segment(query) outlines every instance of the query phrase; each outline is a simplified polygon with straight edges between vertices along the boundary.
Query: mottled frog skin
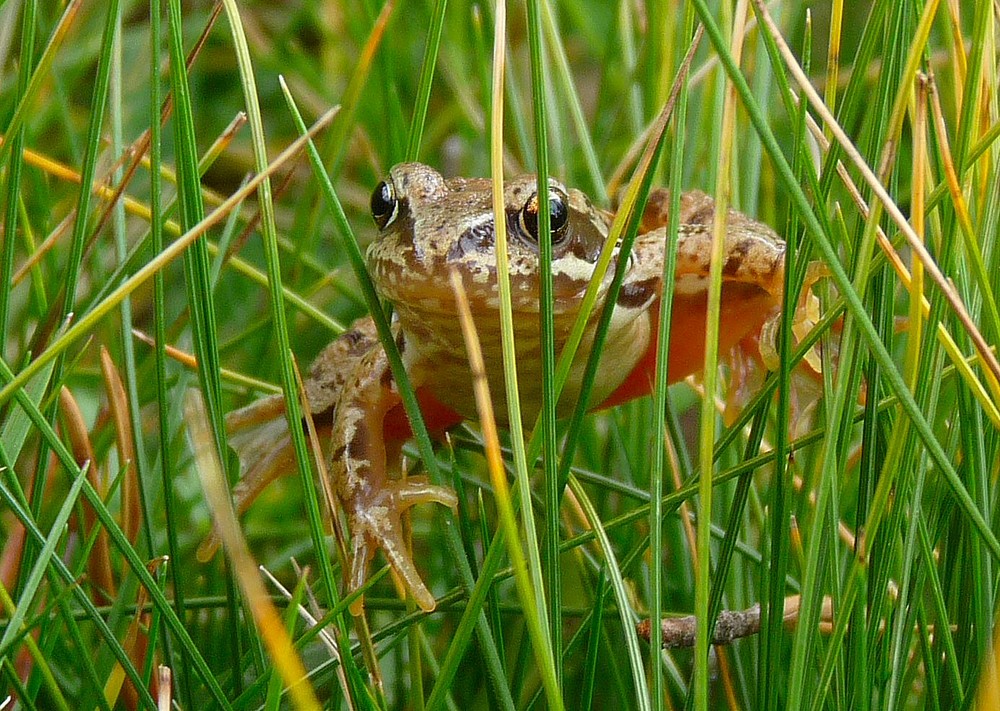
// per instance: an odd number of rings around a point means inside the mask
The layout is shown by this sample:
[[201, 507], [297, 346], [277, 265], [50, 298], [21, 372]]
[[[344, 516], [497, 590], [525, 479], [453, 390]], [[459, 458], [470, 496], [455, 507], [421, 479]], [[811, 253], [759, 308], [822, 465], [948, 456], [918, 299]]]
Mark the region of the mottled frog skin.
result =
[[[471, 377], [448, 274], [454, 268], [462, 278], [480, 338], [496, 414], [502, 425], [506, 418], [501, 355], [491, 182], [485, 179], [444, 178], [432, 168], [415, 162], [395, 165], [373, 193], [370, 207], [380, 232], [367, 251], [368, 268], [381, 298], [393, 304], [393, 333], [429, 429], [436, 434], [477, 415]], [[390, 369], [370, 318], [364, 318], [326, 348], [316, 360], [306, 386], [311, 412], [329, 433], [328, 472], [347, 517], [352, 540], [349, 589], [363, 585], [369, 560], [380, 549], [421, 608], [434, 610], [435, 599], [423, 583], [404, 539], [400, 515], [412, 505], [427, 502], [456, 506], [455, 493], [418, 477], [399, 478], [400, 448], [411, 434]], [[596, 410], [648, 394], [652, 389], [669, 199], [667, 190], [652, 191], [616, 304], [590, 400]], [[726, 352], [777, 315], [782, 298], [785, 244], [771, 228], [730, 209], [726, 234], [720, 352]], [[534, 175], [507, 180], [504, 195], [521, 406], [526, 421], [533, 421], [540, 407], [539, 296], [537, 233], [538, 189]], [[671, 383], [702, 369], [704, 357], [706, 306], [714, 200], [701, 192], [682, 194], [669, 369]], [[584, 194], [550, 179], [548, 190], [553, 236], [554, 315], [557, 353], [568, 336], [610, 227], [612, 215], [594, 206]], [[235, 446], [249, 466], [234, 496], [243, 510], [269, 481], [294, 467], [280, 396], [262, 400], [229, 416]], [[614, 272], [614, 263], [600, 287], [597, 304], [557, 408], [561, 416], [575, 405], [595, 328]]]

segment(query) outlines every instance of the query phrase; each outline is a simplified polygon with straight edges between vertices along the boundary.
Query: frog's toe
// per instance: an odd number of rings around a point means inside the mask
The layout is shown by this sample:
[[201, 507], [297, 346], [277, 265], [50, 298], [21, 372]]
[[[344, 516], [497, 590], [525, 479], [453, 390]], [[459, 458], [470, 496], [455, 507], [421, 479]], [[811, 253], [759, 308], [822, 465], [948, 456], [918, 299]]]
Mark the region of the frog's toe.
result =
[[455, 492], [448, 487], [432, 485], [426, 477], [417, 476], [394, 482], [393, 487], [401, 511], [418, 504], [427, 503], [437, 503], [453, 509], [457, 507], [457, 498]]
[[[353, 516], [350, 524], [354, 532], [352, 538], [352, 548], [350, 558], [350, 569], [347, 582], [348, 592], [354, 592], [362, 587], [367, 577], [367, 570], [368, 564], [375, 552], [375, 547], [369, 541], [369, 537], [355, 528], [359, 523]], [[351, 614], [357, 616], [363, 612], [364, 604], [364, 596], [359, 596], [349, 607]]]
[[[417, 504], [429, 502], [442, 504], [454, 508], [457, 504], [456, 494], [448, 488], [432, 485], [424, 477], [413, 477], [389, 483], [362, 507], [358, 507], [350, 517], [350, 529], [353, 537], [349, 588], [354, 591], [363, 585], [367, 577], [367, 565], [377, 549], [381, 549], [387, 560], [421, 609], [428, 612], [435, 610], [436, 601], [423, 582], [404, 538], [401, 514], [407, 509]], [[360, 600], [351, 607], [352, 613], [359, 614], [364, 603]]]
[[[428, 612], [433, 611], [436, 606], [436, 600], [424, 584], [418, 572], [414, 561], [403, 536], [402, 526], [397, 511], [374, 511], [363, 525], [355, 519], [355, 525], [361, 525], [364, 531], [354, 530], [350, 580], [349, 585], [352, 590], [359, 589], [367, 579], [367, 565], [377, 549], [381, 549], [387, 560], [421, 609]], [[351, 606], [352, 614], [360, 614], [364, 601], [360, 599]]]

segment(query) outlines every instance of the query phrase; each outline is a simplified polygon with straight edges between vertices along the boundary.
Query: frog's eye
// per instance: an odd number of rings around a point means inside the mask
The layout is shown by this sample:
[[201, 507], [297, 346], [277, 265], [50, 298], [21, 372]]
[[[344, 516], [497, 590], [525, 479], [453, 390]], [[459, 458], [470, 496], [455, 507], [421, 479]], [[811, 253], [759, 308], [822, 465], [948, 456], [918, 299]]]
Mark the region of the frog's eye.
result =
[[371, 214], [374, 221], [380, 229], [384, 229], [394, 221], [398, 212], [398, 202], [391, 185], [385, 181], [380, 181], [375, 188], [371, 196], [370, 205]]
[[[552, 244], [558, 244], [566, 237], [569, 213], [566, 196], [560, 191], [556, 189], [549, 189], [549, 200], [550, 224], [552, 235]], [[528, 236], [537, 243], [539, 239], [538, 228], [539, 200], [536, 192], [527, 201], [521, 211], [519, 219], [521, 228], [524, 234]]]

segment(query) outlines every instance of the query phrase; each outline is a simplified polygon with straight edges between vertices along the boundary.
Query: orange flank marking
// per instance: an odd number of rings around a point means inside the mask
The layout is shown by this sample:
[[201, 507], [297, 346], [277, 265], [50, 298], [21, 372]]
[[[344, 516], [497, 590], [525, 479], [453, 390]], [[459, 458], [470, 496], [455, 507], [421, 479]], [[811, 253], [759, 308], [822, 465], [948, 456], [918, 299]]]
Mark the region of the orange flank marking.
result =
[[[668, 382], [672, 384], [704, 368], [707, 297], [700, 295], [676, 295], [673, 304], [668, 372]], [[723, 289], [723, 306], [720, 323], [719, 354], [723, 357], [748, 334], [757, 333], [778, 304], [777, 299], [756, 286], [729, 282]], [[593, 410], [600, 410], [627, 402], [652, 393], [654, 384], [657, 344], [656, 331], [659, 318], [659, 303], [650, 307], [649, 311], [652, 322], [653, 336], [645, 353], [619, 387]]]
[[[444, 405], [432, 395], [428, 389], [419, 387], [416, 393], [419, 406], [426, 426], [431, 436], [437, 438], [445, 432], [461, 423], [464, 419], [453, 410]], [[412, 429], [401, 401], [387, 411], [383, 423], [383, 435], [386, 442], [404, 442], [412, 436]]]

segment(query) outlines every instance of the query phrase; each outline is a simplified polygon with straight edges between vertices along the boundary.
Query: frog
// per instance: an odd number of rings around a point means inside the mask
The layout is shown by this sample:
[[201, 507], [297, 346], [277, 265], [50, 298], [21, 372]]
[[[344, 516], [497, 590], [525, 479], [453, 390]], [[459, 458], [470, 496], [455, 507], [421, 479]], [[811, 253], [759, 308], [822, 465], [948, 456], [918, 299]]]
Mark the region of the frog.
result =
[[[391, 332], [430, 434], [440, 436], [463, 421], [477, 419], [476, 401], [449, 273], [456, 272], [464, 285], [480, 340], [498, 424], [507, 425], [500, 334], [492, 182], [483, 178], [445, 177], [428, 165], [410, 162], [395, 165], [373, 191], [369, 207], [378, 232], [366, 253], [367, 268], [379, 297], [392, 306]], [[456, 507], [455, 491], [418, 476], [400, 476], [401, 448], [412, 433], [387, 356], [370, 317], [362, 318], [324, 349], [314, 363], [304, 386], [309, 411], [328, 441], [327, 472], [347, 519], [351, 540], [345, 585], [352, 591], [363, 587], [371, 560], [379, 550], [421, 610], [434, 611], [437, 602], [422, 579], [403, 532], [404, 512], [420, 503]], [[521, 175], [504, 181], [504, 219], [508, 238], [509, 270], [521, 413], [531, 423], [541, 408], [539, 314], [539, 210], [547, 203], [550, 215], [555, 346], [558, 354], [569, 336], [615, 215], [597, 206], [582, 192], [551, 178], [543, 191], [534, 175]], [[627, 260], [589, 399], [590, 410], [602, 410], [651, 393], [653, 387], [659, 314], [664, 287], [663, 268], [671, 198], [667, 188], [651, 190], [633, 248], [625, 255], [616, 244], [611, 265], [597, 287], [597, 300], [555, 410], [561, 417], [575, 408], [601, 310], [610, 296], [611, 282], [618, 260]], [[770, 226], [729, 208], [725, 236], [719, 349], [721, 354], [755, 340], [781, 314], [786, 244]], [[703, 369], [710, 260], [715, 200], [694, 189], [681, 194], [667, 379], [674, 383]], [[233, 493], [237, 509], [243, 511], [273, 478], [296, 469], [281, 395], [251, 404], [226, 418], [234, 447], [248, 467]], [[203, 560], [211, 555], [215, 541], [208, 540], [199, 554]]]

